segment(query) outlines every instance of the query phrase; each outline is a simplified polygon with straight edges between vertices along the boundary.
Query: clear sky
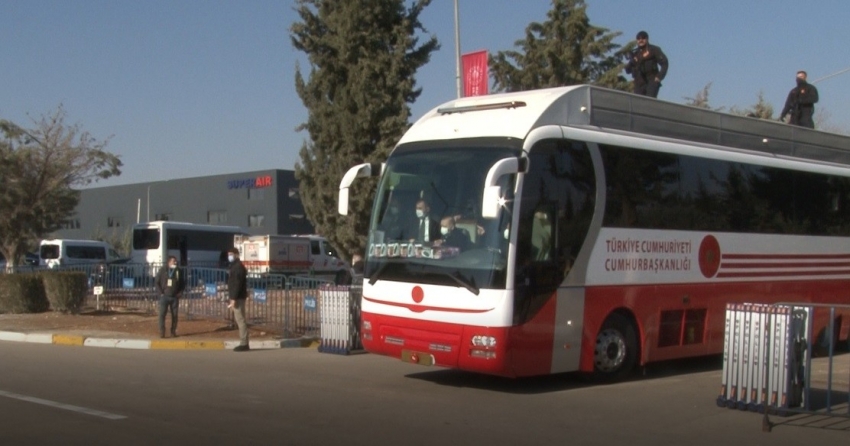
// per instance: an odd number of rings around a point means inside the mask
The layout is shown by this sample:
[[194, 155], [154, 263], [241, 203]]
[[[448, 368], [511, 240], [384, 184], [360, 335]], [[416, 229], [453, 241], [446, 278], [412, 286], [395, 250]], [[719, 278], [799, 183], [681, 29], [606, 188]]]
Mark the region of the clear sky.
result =
[[[288, 30], [297, 17], [292, 0], [263, 1], [259, 0], [0, 0], [0, 117], [30, 127], [30, 118], [53, 112], [60, 103], [66, 107], [67, 123], [77, 123], [99, 140], [112, 136], [108, 150], [122, 157], [124, 174], [96, 185], [113, 185], [277, 168], [293, 169], [306, 134], [294, 130], [308, 115], [294, 88], [295, 63], [301, 61], [303, 73], [307, 73], [306, 57], [292, 48]], [[850, 0], [587, 0], [590, 23], [623, 33], [616, 41], [625, 45], [641, 28], [649, 32], [651, 43], [661, 46], [670, 59], [670, 70], [658, 98], [681, 103], [711, 82], [710, 105], [750, 107], [761, 90], [778, 115], [798, 69], [808, 70], [810, 81], [850, 68]], [[511, 50], [530, 22], [544, 22], [552, 3], [548, 0], [460, 0], [461, 52]], [[412, 107], [414, 119], [456, 95], [453, 0], [434, 0], [420, 18], [429, 33], [436, 35], [443, 46], [417, 74], [417, 82], [424, 92]], [[850, 71], [817, 83], [821, 98], [818, 108], [828, 111], [830, 124], [850, 131]]]

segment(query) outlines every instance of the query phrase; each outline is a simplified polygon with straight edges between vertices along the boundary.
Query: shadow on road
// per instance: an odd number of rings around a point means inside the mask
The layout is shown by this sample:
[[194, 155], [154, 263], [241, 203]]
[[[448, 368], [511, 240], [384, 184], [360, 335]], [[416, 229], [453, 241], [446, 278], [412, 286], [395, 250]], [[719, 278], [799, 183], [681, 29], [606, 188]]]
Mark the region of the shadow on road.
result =
[[[449, 369], [427, 369], [427, 371], [407, 375], [408, 378], [425, 380], [442, 386], [465, 387], [509, 393], [532, 394], [564, 391], [610, 384], [596, 382], [581, 373], [566, 373], [533, 377], [517, 378], [507, 378]], [[722, 358], [719, 354], [712, 356], [654, 363], [639, 369], [627, 382], [659, 379], [674, 376], [722, 370]]]

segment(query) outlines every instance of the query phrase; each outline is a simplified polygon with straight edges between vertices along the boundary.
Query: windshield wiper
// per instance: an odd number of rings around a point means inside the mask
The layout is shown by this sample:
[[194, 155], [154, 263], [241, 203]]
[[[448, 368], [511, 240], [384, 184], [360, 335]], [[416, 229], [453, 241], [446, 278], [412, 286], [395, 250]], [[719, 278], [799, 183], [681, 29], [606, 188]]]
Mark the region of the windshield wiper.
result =
[[369, 282], [368, 280], [369, 285], [374, 285], [382, 274], [386, 268], [389, 263], [390, 262], [384, 261], [378, 268], [369, 278]]
[[451, 273], [445, 273], [445, 275], [449, 277], [462, 286], [477, 296], [480, 292], [479, 288], [475, 285], [474, 280], [468, 280], [458, 271]]

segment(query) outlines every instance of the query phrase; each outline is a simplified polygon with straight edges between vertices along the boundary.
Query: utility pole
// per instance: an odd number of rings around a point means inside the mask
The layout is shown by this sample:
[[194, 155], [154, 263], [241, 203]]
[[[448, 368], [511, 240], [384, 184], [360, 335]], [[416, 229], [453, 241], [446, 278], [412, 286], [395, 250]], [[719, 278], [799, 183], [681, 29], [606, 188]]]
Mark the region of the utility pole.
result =
[[456, 80], [457, 96], [458, 98], [462, 97], [461, 63], [460, 42], [459, 16], [458, 5], [458, 0], [454, 0], [454, 8], [455, 30], [455, 39], [456, 61]]

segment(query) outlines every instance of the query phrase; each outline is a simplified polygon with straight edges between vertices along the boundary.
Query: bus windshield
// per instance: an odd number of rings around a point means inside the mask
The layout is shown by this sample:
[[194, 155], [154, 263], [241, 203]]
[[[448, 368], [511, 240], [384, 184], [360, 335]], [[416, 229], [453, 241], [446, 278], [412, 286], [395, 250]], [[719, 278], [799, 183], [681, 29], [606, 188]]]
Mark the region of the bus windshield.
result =
[[133, 232], [133, 250], [145, 250], [158, 249], [160, 245], [160, 230], [157, 228], [136, 228]]
[[489, 169], [500, 159], [521, 156], [519, 142], [512, 148], [501, 142], [500, 146], [480, 145], [462, 147], [400, 146], [388, 160], [378, 191], [372, 215], [367, 250], [368, 259], [364, 276], [372, 283], [378, 280], [390, 280], [464, 287], [476, 294], [482, 288], [504, 288], [506, 281], [508, 235], [512, 212], [515, 174], [499, 179], [505, 203], [498, 219], [483, 219], [481, 212], [484, 183]]

